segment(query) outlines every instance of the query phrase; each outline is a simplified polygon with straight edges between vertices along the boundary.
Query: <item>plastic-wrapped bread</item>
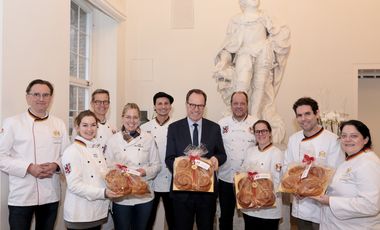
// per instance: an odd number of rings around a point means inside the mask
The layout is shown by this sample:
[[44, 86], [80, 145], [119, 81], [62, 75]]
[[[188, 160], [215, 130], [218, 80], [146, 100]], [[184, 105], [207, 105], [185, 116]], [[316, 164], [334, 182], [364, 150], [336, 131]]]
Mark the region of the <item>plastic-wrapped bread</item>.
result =
[[273, 183], [270, 174], [266, 173], [254, 173], [250, 172], [246, 173], [238, 173], [234, 176], [236, 197], [237, 201], [237, 205], [238, 209], [255, 209], [267, 207], [274, 207], [276, 199]]

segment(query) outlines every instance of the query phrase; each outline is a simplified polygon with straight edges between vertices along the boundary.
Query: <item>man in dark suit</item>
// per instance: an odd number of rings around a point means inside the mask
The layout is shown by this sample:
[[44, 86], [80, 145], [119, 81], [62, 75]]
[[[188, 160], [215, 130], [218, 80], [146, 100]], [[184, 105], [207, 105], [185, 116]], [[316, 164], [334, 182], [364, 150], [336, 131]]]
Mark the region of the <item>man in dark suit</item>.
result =
[[[184, 156], [184, 151], [187, 146], [191, 144], [196, 145], [204, 144], [209, 152], [204, 157], [209, 158], [215, 171], [226, 161], [226, 155], [222, 139], [219, 125], [209, 120], [203, 118], [204, 109], [206, 104], [207, 96], [202, 90], [196, 89], [192, 89], [187, 93], [186, 100], [187, 117], [171, 124], [168, 129], [166, 157], [165, 162], [170, 171], [173, 172], [173, 164], [176, 157]], [[197, 230], [212, 230], [216, 208], [217, 191], [217, 182], [215, 174], [214, 185], [214, 192], [197, 192], [175, 191], [171, 190], [171, 195], [173, 199], [174, 213], [175, 222], [174, 229], [189, 230], [193, 229], [194, 220], [196, 218]]]

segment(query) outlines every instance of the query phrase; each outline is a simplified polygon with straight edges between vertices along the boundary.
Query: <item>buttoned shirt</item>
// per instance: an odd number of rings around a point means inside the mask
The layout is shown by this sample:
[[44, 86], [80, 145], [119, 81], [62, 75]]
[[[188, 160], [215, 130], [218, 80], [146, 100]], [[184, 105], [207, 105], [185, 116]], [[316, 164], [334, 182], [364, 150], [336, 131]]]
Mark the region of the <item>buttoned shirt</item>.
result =
[[166, 150], [167, 138], [167, 132], [168, 126], [172, 123], [171, 119], [167, 120], [164, 124], [160, 125], [156, 119], [152, 119], [152, 120], [146, 123], [141, 126], [141, 130], [151, 134], [153, 137], [157, 145], [160, 159], [161, 163], [161, 170], [153, 181], [153, 187], [154, 191], [161, 192], [170, 192], [171, 178], [172, 176], [170, 172], [165, 163]]
[[229, 183], [233, 183], [233, 175], [238, 171], [240, 171], [241, 166], [246, 155], [248, 148], [251, 148], [255, 146], [255, 140], [254, 136], [252, 132], [252, 127], [256, 120], [252, 116], [248, 115], [244, 120], [240, 121], [236, 120], [232, 116], [228, 116], [223, 118], [218, 122], [221, 128], [221, 133], [223, 141], [227, 156], [227, 160], [219, 169], [218, 175], [219, 179]]
[[65, 148], [69, 143], [69, 141], [65, 125], [61, 119], [51, 115], [41, 119], [37, 118], [28, 111], [27, 112], [8, 118], [4, 120], [0, 135], [0, 170], [9, 175], [9, 189], [8, 204], [15, 206], [24, 206], [41, 205], [54, 202], [59, 201], [60, 197], [60, 182], [59, 175], [55, 174], [50, 178], [39, 179], [26, 172], [30, 164], [40, 164], [53, 162], [60, 166], [61, 156]]
[[[344, 155], [341, 150], [337, 135], [329, 131], [322, 128], [319, 132], [309, 137], [305, 137], [302, 130], [292, 135], [289, 139], [287, 150], [285, 152], [284, 158], [283, 173], [285, 173], [289, 165], [293, 163], [301, 163], [305, 154], [312, 156], [316, 159], [316, 163], [334, 168], [334, 169], [344, 161]], [[292, 213], [293, 216], [298, 218], [316, 223], [320, 223], [320, 204], [309, 198], [299, 199], [293, 198]]]

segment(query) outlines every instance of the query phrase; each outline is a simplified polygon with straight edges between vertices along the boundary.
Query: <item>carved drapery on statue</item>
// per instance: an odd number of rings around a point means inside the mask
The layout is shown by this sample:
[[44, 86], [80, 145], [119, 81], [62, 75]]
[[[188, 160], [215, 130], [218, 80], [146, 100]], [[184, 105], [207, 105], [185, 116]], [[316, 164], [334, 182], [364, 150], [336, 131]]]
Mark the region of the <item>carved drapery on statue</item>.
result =
[[290, 48], [290, 31], [287, 26], [275, 22], [267, 15], [258, 9], [258, 2], [257, 5], [244, 0], [239, 0], [244, 13], [234, 16], [230, 21], [225, 40], [215, 59], [215, 69], [213, 77], [217, 80], [217, 88], [227, 106], [229, 107], [231, 95], [234, 91], [246, 91], [250, 100], [250, 114], [257, 119], [264, 119], [270, 122], [273, 130], [272, 134], [274, 143], [281, 143], [285, 136], [285, 126], [281, 116], [276, 112], [275, 99], [279, 89]]

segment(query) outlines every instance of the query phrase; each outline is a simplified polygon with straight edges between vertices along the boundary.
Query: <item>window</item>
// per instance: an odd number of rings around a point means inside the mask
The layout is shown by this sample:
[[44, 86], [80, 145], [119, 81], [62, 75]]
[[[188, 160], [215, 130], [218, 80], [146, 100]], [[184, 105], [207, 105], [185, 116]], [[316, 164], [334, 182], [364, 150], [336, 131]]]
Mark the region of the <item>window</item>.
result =
[[90, 60], [89, 56], [91, 20], [91, 14], [89, 9], [84, 5], [77, 3], [81, 1], [71, 1], [70, 30], [70, 87], [69, 102], [70, 106], [69, 111], [69, 133], [72, 134], [73, 122], [78, 113], [88, 108], [90, 83], [89, 78], [89, 66]]

